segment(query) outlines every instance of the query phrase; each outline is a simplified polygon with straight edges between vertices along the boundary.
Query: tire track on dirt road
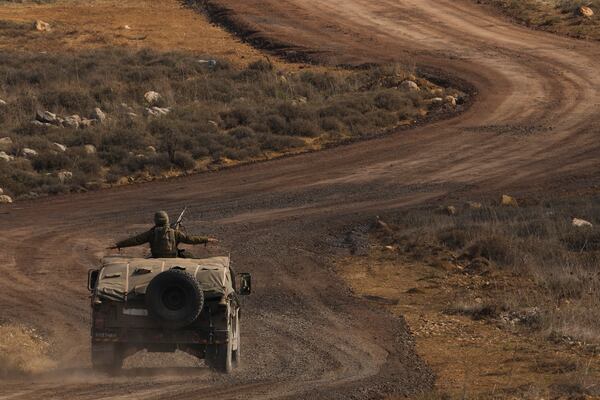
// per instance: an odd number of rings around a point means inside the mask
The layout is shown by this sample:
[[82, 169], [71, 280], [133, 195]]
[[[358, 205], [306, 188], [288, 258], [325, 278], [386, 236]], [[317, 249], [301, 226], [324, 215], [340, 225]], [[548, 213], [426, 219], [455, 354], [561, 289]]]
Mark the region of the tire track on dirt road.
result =
[[[2, 259], [15, 260], [16, 268], [0, 277], [1, 299], [12, 299], [2, 310], [21, 322], [48, 329], [60, 349], [72, 347], [59, 370], [37, 378], [7, 381], [0, 393], [32, 398], [71, 398], [169, 396], [185, 399], [219, 395], [223, 398], [346, 398], [371, 398], [386, 394], [409, 394], [429, 389], [434, 381], [430, 371], [417, 357], [407, 325], [355, 298], [328, 267], [328, 258], [349, 251], [341, 233], [381, 212], [434, 201], [447, 196], [476, 197], [511, 192], [524, 193], [554, 189], [586, 190], [600, 180], [599, 76], [595, 67], [600, 59], [600, 45], [567, 39], [511, 25], [466, 0], [278, 0], [210, 0], [229, 9], [229, 17], [255, 27], [257, 35], [312, 50], [322, 58], [340, 62], [408, 61], [427, 71], [438, 71], [473, 85], [478, 93], [475, 104], [461, 116], [366, 142], [245, 167], [150, 184], [9, 205], [0, 219], [4, 228]], [[88, 370], [88, 322], [84, 269], [116, 237], [141, 229], [156, 209], [164, 208], [173, 213], [184, 205], [190, 206], [189, 231], [214, 234], [223, 240], [221, 251], [230, 250], [239, 269], [254, 272], [257, 293], [246, 301], [243, 341], [246, 362], [241, 370], [228, 377], [214, 375], [201, 368], [176, 377], [159, 367], [149, 377], [147, 365], [141, 361], [120, 377], [95, 376]], [[57, 265], [53, 272], [36, 279], [35, 271]], [[12, 282], [24, 283], [27, 291]], [[67, 379], [76, 370], [80, 375]]]

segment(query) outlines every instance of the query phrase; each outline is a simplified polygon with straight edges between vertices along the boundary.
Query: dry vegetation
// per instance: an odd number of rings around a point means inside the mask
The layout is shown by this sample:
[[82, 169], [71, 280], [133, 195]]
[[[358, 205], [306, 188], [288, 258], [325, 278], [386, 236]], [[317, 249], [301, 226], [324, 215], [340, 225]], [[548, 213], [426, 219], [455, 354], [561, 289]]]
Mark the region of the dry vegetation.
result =
[[[499, 9], [516, 21], [531, 27], [545, 30], [570, 36], [587, 39], [600, 40], [600, 0], [477, 0], [478, 3], [489, 4]], [[581, 15], [578, 11], [581, 6], [590, 7], [596, 14], [590, 18]]]
[[[399, 216], [392, 234], [379, 232], [378, 237], [386, 245], [395, 246], [399, 251], [438, 266], [450, 265], [456, 267], [455, 272], [493, 277], [495, 271], [516, 278], [517, 284], [498, 291], [490, 290], [487, 296], [464, 296], [448, 306], [447, 312], [465, 314], [481, 319], [497, 319], [508, 314], [521, 315], [523, 327], [537, 332], [550, 340], [567, 341], [600, 348], [600, 237], [600, 201], [595, 198], [541, 203], [520, 208], [493, 206], [472, 209], [467, 207], [454, 216], [446, 215], [442, 212], [412, 211]], [[583, 217], [593, 223], [594, 227], [576, 227], [571, 224], [572, 216]]]
[[[0, 125], [3, 137], [9, 136], [14, 144], [5, 151], [15, 159], [9, 162], [0, 160], [0, 187], [16, 196], [84, 190], [104, 184], [113, 184], [126, 177], [130, 180], [146, 179], [214, 168], [231, 163], [270, 158], [286, 152], [319, 148], [328, 143], [377, 134], [402, 124], [408, 124], [432, 110], [444, 109], [443, 104], [432, 104], [431, 98], [445, 95], [445, 91], [419, 79], [420, 91], [403, 90], [398, 86], [407, 78], [416, 79], [396, 66], [372, 67], [363, 70], [326, 72], [304, 71], [289, 73], [276, 70], [268, 61], [260, 60], [240, 69], [220, 60], [214, 65], [199, 61], [195, 55], [184, 53], [159, 53], [147, 50], [105, 49], [71, 54], [3, 53], [0, 57], [0, 97], [8, 103], [0, 108]], [[107, 122], [80, 129], [31, 124], [38, 110], [48, 110], [61, 116], [78, 115], [88, 118], [97, 106], [107, 114]], [[172, 111], [164, 116], [149, 116], [144, 94], [151, 90], [162, 94], [156, 106], [167, 107]], [[0, 31], [30, 29], [29, 26], [3, 22]], [[38, 155], [25, 157], [24, 148], [34, 149]], [[84, 145], [92, 145], [98, 150], [91, 155]], [[59, 176], [60, 171], [73, 172], [72, 177]], [[61, 151], [54, 143], [67, 146], [67, 151]]]
[[[504, 207], [490, 202], [486, 205], [454, 203], [456, 215], [447, 210], [424, 207], [386, 216], [368, 228], [359, 228], [348, 236], [356, 255], [337, 263], [337, 271], [346, 279], [355, 294], [407, 320], [415, 336], [418, 350], [438, 375], [437, 393], [426, 395], [422, 399], [479, 398], [499, 399], [510, 398], [595, 398], [600, 395], [600, 273], [597, 266], [600, 256], [600, 203], [596, 197], [550, 201], [530, 201], [520, 207]], [[594, 227], [574, 227], [572, 217], [583, 218], [593, 223]]]

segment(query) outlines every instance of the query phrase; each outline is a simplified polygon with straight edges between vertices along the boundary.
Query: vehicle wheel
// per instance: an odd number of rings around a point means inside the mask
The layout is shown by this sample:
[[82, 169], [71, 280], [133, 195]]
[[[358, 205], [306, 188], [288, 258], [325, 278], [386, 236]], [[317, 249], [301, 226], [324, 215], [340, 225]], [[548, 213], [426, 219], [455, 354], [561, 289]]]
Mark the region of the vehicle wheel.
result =
[[233, 334], [231, 320], [230, 320], [228, 328], [228, 343], [209, 345], [206, 350], [206, 362], [211, 368], [219, 372], [228, 374], [232, 372], [233, 366]]
[[151, 280], [146, 290], [145, 299], [147, 307], [151, 316], [155, 318], [164, 328], [177, 329], [182, 328], [190, 324], [196, 320], [202, 309], [204, 301], [204, 297], [203, 292], [198, 282], [193, 276], [182, 270], [178, 269], [172, 269], [159, 274]]
[[241, 336], [240, 311], [239, 308], [236, 312], [233, 322], [233, 332], [232, 355], [232, 360], [235, 367], [239, 366], [241, 359]]
[[119, 372], [122, 367], [124, 359], [124, 349], [116, 343], [92, 343], [91, 352], [92, 366], [94, 370], [105, 373], [114, 374]]

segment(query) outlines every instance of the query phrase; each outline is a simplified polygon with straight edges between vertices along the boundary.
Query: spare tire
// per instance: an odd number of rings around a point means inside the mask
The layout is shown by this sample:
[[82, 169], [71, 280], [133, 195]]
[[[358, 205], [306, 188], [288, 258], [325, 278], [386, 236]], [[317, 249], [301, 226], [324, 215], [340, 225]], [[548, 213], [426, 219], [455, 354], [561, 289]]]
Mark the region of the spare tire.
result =
[[175, 268], [161, 273], [152, 279], [147, 288], [145, 296], [145, 300], [150, 316], [154, 317], [163, 327], [173, 329], [182, 328], [194, 322], [199, 315], [202, 309], [204, 301], [204, 295], [197, 280], [191, 275], [183, 270]]

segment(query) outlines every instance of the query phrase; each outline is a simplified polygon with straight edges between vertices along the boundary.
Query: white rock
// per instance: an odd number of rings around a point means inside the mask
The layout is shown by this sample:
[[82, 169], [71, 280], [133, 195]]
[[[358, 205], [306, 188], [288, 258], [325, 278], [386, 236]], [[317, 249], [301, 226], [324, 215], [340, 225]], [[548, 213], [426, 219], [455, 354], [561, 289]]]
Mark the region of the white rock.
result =
[[156, 116], [161, 116], [166, 115], [172, 110], [168, 107], [160, 107], [154, 106], [145, 109], [147, 115]]
[[51, 112], [47, 111], [42, 111], [38, 110], [36, 113], [36, 120], [41, 121], [39, 122], [53, 124], [57, 123], [57, 115]]
[[157, 150], [156, 149], [154, 146], [147, 146], [147, 148], [146, 148], [148, 152], [152, 153], [156, 153]]
[[572, 221], [572, 225], [576, 227], [593, 227], [593, 225], [591, 222], [581, 219], [577, 218], [573, 218]]
[[405, 90], [412, 91], [420, 91], [420, 89], [417, 83], [413, 81], [409, 80], [404, 80], [400, 85], [401, 88]]
[[80, 116], [75, 114], [75, 115], [68, 116], [64, 118], [62, 125], [66, 127], [75, 128], [79, 128], [80, 125], [82, 120]]
[[455, 106], [457, 105], [457, 99], [453, 96], [446, 96], [444, 100], [446, 100], [444, 101], [454, 107]]
[[23, 148], [22, 153], [25, 157], [34, 157], [38, 155], [38, 153], [36, 150], [29, 148]]
[[13, 145], [14, 144], [13, 140], [9, 137], [4, 137], [0, 138], [0, 150], [4, 150], [5, 151], [9, 150]]
[[50, 24], [41, 20], [36, 20], [34, 24], [34, 29], [38, 31], [50, 31], [51, 29], [51, 28]]
[[132, 29], [129, 25], [125, 25], [124, 24], [123, 29], [127, 30], [131, 30]]
[[6, 100], [0, 99], [0, 105], [4, 106], [2, 105], [7, 105], [7, 102], [5, 101]]
[[83, 147], [86, 154], [91, 155], [96, 153], [96, 148], [94, 145], [88, 144], [86, 145], [83, 146]]
[[14, 157], [10, 155], [9, 155], [5, 152], [4, 151], [0, 151], [0, 160], [2, 160], [8, 162], [13, 161], [14, 159]]
[[161, 99], [161, 95], [157, 92], [153, 91], [149, 91], [144, 94], [144, 98], [148, 104], [153, 104], [157, 102]]
[[218, 128], [218, 123], [212, 120], [210, 120], [209, 119], [208, 124], [216, 128]]
[[95, 120], [93, 119], [82, 118], [82, 119], [79, 125], [80, 128], [87, 128], [91, 126], [98, 121]]
[[430, 99], [430, 102], [433, 104], [442, 104], [444, 100], [444, 99], [440, 97], [437, 97]]
[[73, 173], [69, 171], [61, 171], [57, 173], [57, 176], [60, 182], [63, 183], [73, 178]]
[[6, 195], [0, 195], [0, 204], [8, 204], [13, 202], [12, 198], [10, 196]]
[[217, 65], [217, 61], [213, 59], [206, 60], [202, 59], [197, 60], [197, 62], [201, 64], [205, 64], [210, 67], [213, 68]]
[[4, 192], [2, 188], [0, 188], [0, 195], [4, 194]]
[[92, 120], [94, 119], [98, 121], [99, 123], [103, 123], [106, 121], [107, 117], [106, 115], [100, 108], [96, 107], [93, 112], [92, 115]]
[[578, 12], [580, 15], [586, 17], [586, 18], [590, 18], [594, 16], [594, 12], [590, 7], [586, 6], [581, 6], [580, 8], [579, 6]]
[[56, 142], [53, 143], [53, 148], [62, 152], [65, 152], [67, 150], [67, 146]]

